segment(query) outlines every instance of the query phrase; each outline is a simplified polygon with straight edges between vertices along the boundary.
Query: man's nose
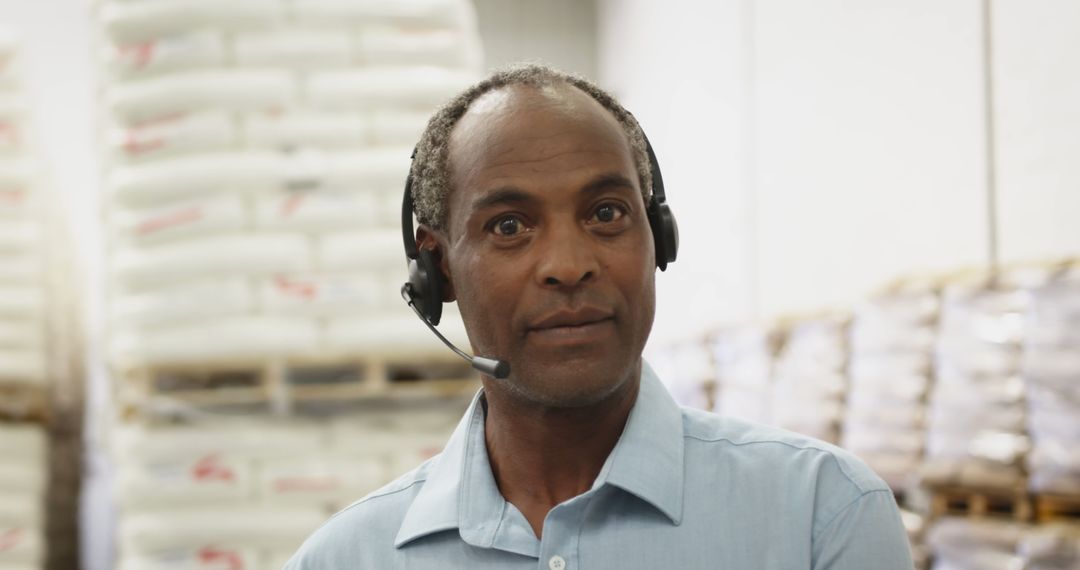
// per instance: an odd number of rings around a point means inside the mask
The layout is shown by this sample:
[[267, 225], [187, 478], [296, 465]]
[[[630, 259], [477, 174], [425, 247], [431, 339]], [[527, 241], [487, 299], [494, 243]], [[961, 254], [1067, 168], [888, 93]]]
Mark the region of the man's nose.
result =
[[595, 245], [585, 231], [576, 224], [560, 224], [549, 228], [544, 240], [544, 245], [538, 253], [541, 257], [537, 267], [537, 276], [543, 286], [564, 288], [578, 286], [594, 279], [599, 269], [599, 262], [594, 249]]

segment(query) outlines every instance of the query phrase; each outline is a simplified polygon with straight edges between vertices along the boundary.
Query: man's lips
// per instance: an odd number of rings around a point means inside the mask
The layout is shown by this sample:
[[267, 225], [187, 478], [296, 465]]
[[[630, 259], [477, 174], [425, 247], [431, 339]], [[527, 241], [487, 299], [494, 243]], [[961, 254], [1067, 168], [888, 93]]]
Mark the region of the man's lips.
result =
[[548, 314], [532, 323], [529, 327], [529, 332], [536, 332], [554, 329], [582, 327], [613, 319], [613, 312], [596, 307], [587, 306], [571, 310], [567, 309]]

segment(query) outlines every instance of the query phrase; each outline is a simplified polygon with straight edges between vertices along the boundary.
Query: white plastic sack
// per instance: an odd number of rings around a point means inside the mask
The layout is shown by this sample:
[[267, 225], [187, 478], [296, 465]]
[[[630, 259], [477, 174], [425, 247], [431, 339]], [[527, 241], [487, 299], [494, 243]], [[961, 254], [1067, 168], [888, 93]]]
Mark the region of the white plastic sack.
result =
[[0, 528], [6, 527], [8, 528], [17, 527], [33, 529], [44, 524], [46, 503], [44, 497], [40, 495], [0, 490]]
[[0, 524], [0, 569], [9, 565], [13, 566], [23, 564], [32, 567], [42, 567], [44, 562], [45, 544], [42, 529], [34, 527], [16, 526], [9, 526]]
[[283, 30], [237, 34], [234, 38], [234, 57], [237, 64], [243, 66], [279, 66], [296, 67], [303, 70], [321, 67], [349, 67], [352, 56], [351, 38], [347, 32], [330, 29], [311, 29], [307, 30], [287, 28]]
[[371, 26], [380, 24], [405, 25], [417, 28], [433, 28], [444, 27], [455, 28], [472, 26], [474, 17], [470, 3], [462, 0], [369, 0], [363, 1], [341, 0], [297, 0], [294, 5], [296, 17], [301, 23], [316, 24], [351, 25]]
[[39, 501], [44, 501], [44, 495], [48, 474], [45, 463], [41, 461], [15, 460], [7, 456], [0, 465], [0, 493], [21, 495], [30, 498], [37, 497]]
[[40, 224], [30, 220], [0, 220], [0, 252], [12, 252], [16, 253], [32, 251], [39, 247], [41, 236]]
[[256, 227], [269, 230], [295, 230], [316, 233], [364, 228], [386, 221], [375, 197], [362, 193], [316, 189], [308, 191], [281, 192], [274, 195], [257, 198], [255, 204], [255, 219]]
[[0, 425], [0, 456], [12, 462], [42, 464], [46, 461], [47, 443], [46, 434], [42, 427], [30, 424], [14, 424], [6, 423]]
[[[0, 317], [0, 348], [35, 348], [39, 350], [45, 345], [45, 325], [40, 320], [21, 318]], [[0, 286], [0, 292], [4, 287]]]
[[344, 151], [326, 154], [325, 185], [334, 188], [356, 190], [379, 194], [388, 191], [401, 195], [411, 164], [412, 147], [398, 147], [374, 150]]
[[475, 74], [468, 71], [434, 67], [413, 66], [409, 67], [377, 67], [336, 71], [313, 72], [308, 78], [307, 95], [312, 104], [334, 109], [367, 108], [378, 105], [401, 108], [431, 108], [442, 103], [467, 87], [477, 78]]
[[203, 67], [219, 67], [227, 62], [227, 50], [225, 40], [221, 32], [206, 30], [187, 34], [156, 38], [110, 46], [106, 51], [105, 60], [108, 68], [117, 78], [133, 78], [162, 73], [179, 71]]
[[188, 507], [199, 505], [217, 507], [228, 504], [240, 504], [251, 499], [255, 491], [253, 470], [250, 459], [238, 455], [214, 452], [188, 458], [179, 457], [171, 460], [141, 461], [137, 458], [127, 458], [121, 463], [116, 483], [116, 492], [122, 506], [125, 510], [145, 510], [167, 506]]
[[225, 195], [178, 202], [166, 206], [137, 209], [117, 209], [113, 211], [109, 221], [114, 230], [114, 235], [119, 243], [128, 244], [147, 245], [195, 237], [208, 237], [226, 232], [241, 232], [249, 226], [250, 210], [244, 199], [238, 195]]
[[270, 504], [295, 504], [315, 506], [328, 505], [333, 507], [350, 504], [376, 489], [387, 480], [386, 465], [382, 462], [373, 460], [345, 459], [324, 454], [320, 455], [311, 454], [282, 460], [267, 461], [261, 466], [258, 485], [260, 500]]
[[[194, 548], [171, 549], [158, 553], [134, 556], [122, 555], [118, 564], [118, 570], [237, 570], [260, 569], [258, 552], [254, 549], [239, 548], [211, 542], [205, 546]], [[278, 570], [280, 566], [272, 570]]]
[[190, 509], [134, 514], [123, 517], [119, 523], [122, 552], [138, 555], [188, 548], [196, 549], [215, 544], [230, 544], [242, 547], [267, 548], [295, 548], [326, 519], [325, 513], [321, 509], [279, 508], [272, 509], [231, 507]]
[[209, 28], [228, 30], [256, 29], [278, 25], [284, 21], [286, 4], [282, 2], [268, 2], [264, 0], [231, 0], [224, 2], [215, 0], [155, 0], [151, 2], [134, 2], [114, 1], [106, 3], [101, 8], [100, 15], [106, 31], [113, 40], [120, 43], [142, 41], [180, 34], [196, 29]]
[[259, 458], [287, 458], [323, 447], [327, 444], [329, 434], [321, 425], [308, 423], [256, 421], [246, 418], [241, 422], [218, 422], [208, 421], [197, 424], [178, 426], [126, 426], [118, 431], [114, 440], [116, 457], [132, 457], [140, 461], [170, 461], [180, 457], [198, 457], [216, 453]]
[[327, 234], [319, 241], [318, 254], [323, 270], [394, 271], [404, 275], [405, 259], [401, 232], [389, 229], [380, 229], [345, 233]]
[[336, 316], [345, 314], [368, 313], [379, 309], [398, 295], [392, 284], [376, 275], [364, 273], [349, 274], [279, 275], [262, 280], [259, 289], [261, 306], [271, 314], [319, 316]]
[[108, 105], [116, 117], [128, 124], [157, 119], [175, 114], [207, 109], [228, 110], [254, 110], [283, 107], [293, 99], [296, 88], [292, 74], [286, 69], [244, 69], [230, 68], [182, 72], [117, 84], [107, 94]]
[[178, 158], [142, 165], [117, 168], [110, 177], [110, 186], [117, 199], [127, 204], [141, 206], [173, 202], [183, 198], [190, 198], [211, 193], [275, 189], [282, 184], [286, 176], [286, 167], [281, 153], [263, 151], [247, 151], [230, 153], [218, 153]]
[[[0, 224], [22, 221], [30, 221], [37, 222], [40, 218], [39, 197], [28, 188], [0, 188]], [[25, 241], [28, 237], [22, 235], [21, 239]], [[13, 237], [20, 239], [18, 235]]]
[[248, 279], [241, 276], [191, 281], [139, 293], [114, 295], [111, 305], [113, 326], [120, 330], [133, 330], [148, 329], [184, 321], [195, 321], [241, 315], [253, 312], [255, 308], [255, 297]]
[[310, 354], [319, 350], [321, 332], [318, 323], [306, 318], [262, 317], [234, 317], [208, 320], [202, 323], [168, 326], [132, 335], [116, 335], [112, 347], [113, 357], [119, 360], [150, 364], [162, 364], [279, 357], [295, 354]]
[[427, 112], [417, 111], [380, 110], [371, 112], [371, 135], [374, 143], [380, 145], [416, 145], [420, 138], [430, 118], [431, 114]]
[[425, 32], [390, 27], [365, 29], [359, 33], [355, 41], [356, 59], [371, 65], [438, 65], [469, 69], [478, 69], [482, 58], [480, 46], [472, 30], [433, 30]]
[[260, 274], [306, 271], [311, 265], [311, 252], [308, 241], [304, 236], [284, 234], [245, 233], [187, 240], [148, 247], [120, 249], [113, 257], [113, 273], [122, 285], [134, 288], [163, 285], [196, 278], [225, 275]]
[[32, 160], [24, 158], [0, 158], [0, 190], [28, 190], [35, 187], [38, 170], [37, 166]]
[[48, 378], [46, 356], [43, 350], [37, 349], [0, 348], [0, 378], [37, 384], [46, 382]]
[[[328, 320], [326, 340], [328, 347], [334, 350], [346, 350], [353, 354], [371, 356], [407, 356], [419, 359], [425, 356], [447, 356], [450, 352], [402, 302], [400, 309], [387, 311], [383, 314], [360, 317], [334, 319]], [[468, 349], [469, 344], [463, 323], [454, 313], [447, 311], [438, 328], [443, 335], [460, 347]]]
[[134, 161], [165, 158], [183, 154], [213, 152], [221, 151], [237, 144], [239, 137], [237, 126], [232, 116], [226, 113], [210, 111], [200, 113], [180, 114], [127, 127], [120, 126], [111, 131], [108, 137], [108, 143], [115, 157], [121, 161]]
[[12, 253], [0, 252], [0, 287], [10, 285], [36, 285], [41, 283], [43, 279], [43, 272], [40, 253]]
[[10, 286], [0, 286], [0, 317], [40, 318], [45, 310], [45, 293], [41, 288]]
[[309, 146], [323, 148], [361, 146], [368, 141], [370, 127], [364, 117], [358, 114], [309, 112], [290, 113], [268, 112], [251, 113], [245, 116], [243, 123], [243, 138], [246, 144], [260, 148], [284, 149]]

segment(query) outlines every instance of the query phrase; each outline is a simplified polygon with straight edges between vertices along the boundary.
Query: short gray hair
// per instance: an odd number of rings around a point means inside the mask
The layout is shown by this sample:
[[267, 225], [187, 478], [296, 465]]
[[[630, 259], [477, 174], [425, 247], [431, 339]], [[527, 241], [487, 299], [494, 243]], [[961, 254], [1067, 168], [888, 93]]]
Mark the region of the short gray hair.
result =
[[411, 165], [412, 189], [416, 215], [419, 222], [437, 230], [445, 229], [448, 216], [447, 201], [451, 188], [448, 160], [448, 143], [452, 130], [474, 101], [486, 93], [511, 85], [524, 85], [541, 88], [563, 83], [575, 87], [591, 97], [614, 115], [624, 131], [632, 153], [643, 197], [648, 201], [652, 187], [651, 173], [644, 135], [636, 119], [608, 93], [586, 79], [539, 64], [525, 64], [498, 71], [470, 87], [443, 105], [430, 119], [417, 146], [416, 155]]

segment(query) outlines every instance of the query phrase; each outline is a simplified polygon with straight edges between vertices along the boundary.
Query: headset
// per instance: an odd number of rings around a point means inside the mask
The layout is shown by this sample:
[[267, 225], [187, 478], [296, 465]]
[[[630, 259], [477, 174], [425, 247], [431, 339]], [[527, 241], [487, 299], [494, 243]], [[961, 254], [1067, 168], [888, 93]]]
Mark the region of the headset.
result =
[[[441, 320], [445, 280], [432, 250], [420, 250], [416, 244], [413, 220], [414, 210], [414, 200], [412, 195], [413, 175], [411, 167], [405, 185], [402, 209], [402, 232], [408, 267], [408, 280], [401, 288], [401, 296], [417, 315], [439, 339], [461, 357], [470, 362], [474, 368], [499, 380], [509, 377], [510, 367], [506, 361], [478, 356], [471, 356], [454, 346], [435, 328]], [[647, 137], [643, 132], [652, 180], [652, 194], [646, 206], [646, 215], [653, 235], [657, 267], [662, 271], [666, 270], [668, 264], [676, 260], [679, 240], [677, 223], [666, 201], [666, 195], [662, 176], [656, 156]], [[417, 151], [415, 147], [410, 158], [414, 160]]]

